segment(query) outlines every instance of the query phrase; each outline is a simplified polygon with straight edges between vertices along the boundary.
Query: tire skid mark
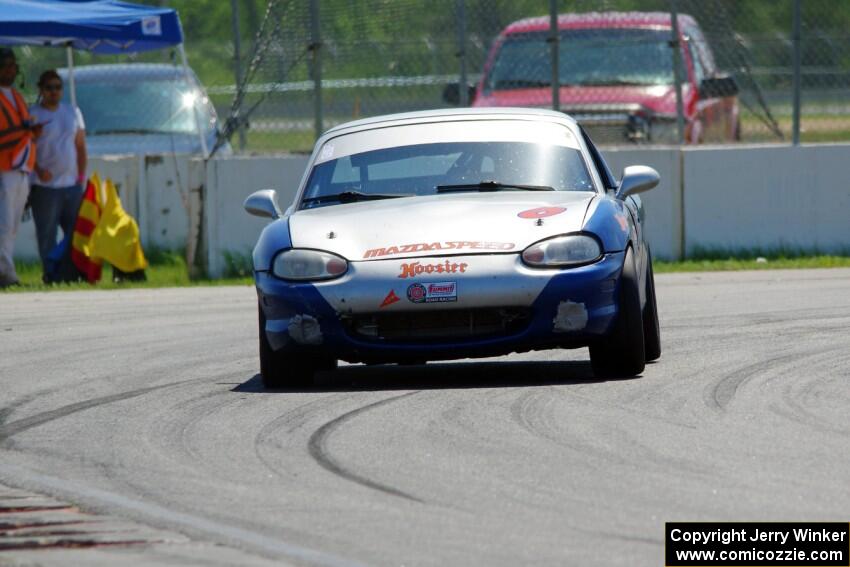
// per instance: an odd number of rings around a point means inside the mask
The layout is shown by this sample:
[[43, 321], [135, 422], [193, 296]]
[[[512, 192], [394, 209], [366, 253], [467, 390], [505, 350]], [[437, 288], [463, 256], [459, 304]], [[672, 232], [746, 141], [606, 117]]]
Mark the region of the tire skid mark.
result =
[[469, 423], [463, 419], [468, 415], [475, 415], [480, 408], [490, 409], [503, 406], [499, 401], [502, 397], [516, 398], [517, 394], [525, 390], [521, 387], [508, 387], [476, 392], [471, 396], [464, 396], [447, 400], [442, 398], [438, 401], [446, 407], [440, 410], [439, 417], [434, 416], [430, 429], [440, 428], [440, 436], [444, 441], [455, 440], [459, 443], [465, 443], [471, 445], [465, 450], [475, 452], [501, 451], [504, 447], [504, 440], [494, 435], [491, 430], [479, 431], [474, 423]]
[[836, 350], [844, 350], [847, 345], [838, 345], [809, 352], [795, 353], [780, 356], [776, 356], [747, 365], [728, 373], [719, 380], [706, 388], [704, 395], [705, 404], [710, 408], [719, 411], [725, 411], [741, 387], [752, 379], [769, 371], [773, 371], [791, 365], [796, 362], [820, 356]]
[[[184, 420], [175, 419], [175, 425], [179, 430], [176, 436], [180, 451], [191, 458], [192, 462], [202, 462], [202, 457], [191, 445], [188, 438], [190, 428], [209, 416], [219, 411], [224, 407], [239, 401], [231, 398], [231, 392], [227, 390], [219, 390], [206, 393], [180, 402], [177, 407], [189, 408], [193, 409], [206, 405], [205, 410], [200, 413], [188, 412], [182, 413], [189, 418]], [[208, 403], [217, 398], [222, 398], [219, 402]]]
[[[202, 468], [199, 464], [201, 460], [193, 449], [185, 441], [185, 431], [190, 425], [205, 416], [207, 412], [197, 417], [189, 411], [197, 404], [202, 404], [216, 398], [230, 394], [229, 390], [222, 390], [218, 389], [205, 392], [198, 395], [176, 401], [169, 409], [166, 416], [154, 421], [152, 425], [139, 432], [139, 443], [145, 442], [151, 451], [156, 451], [157, 455], [162, 455], [165, 459], [190, 473]], [[124, 478], [116, 474], [108, 467], [104, 467], [103, 473], [109, 479], [119, 482], [127, 482]], [[213, 405], [210, 411], [214, 411], [225, 404], [219, 403]], [[159, 495], [147, 492], [145, 495], [155, 500]], [[228, 375], [224, 374], [210, 377], [210, 379], [218, 379]], [[166, 450], [173, 450], [175, 446], [177, 456]], [[211, 469], [203, 469], [207, 474], [211, 474]], [[190, 416], [184, 423], [183, 416]], [[151, 438], [159, 443], [150, 443]], [[133, 486], [137, 491], [141, 487]]]
[[819, 398], [815, 391], [818, 386], [831, 380], [836, 381], [843, 379], [846, 375], [825, 374], [811, 375], [820, 366], [828, 366], [830, 371], [842, 367], [842, 363], [850, 358], [850, 354], [845, 352], [837, 357], [822, 361], [822, 365], [816, 365], [813, 369], [810, 365], [807, 370], [810, 376], [802, 384], [794, 383], [788, 385], [783, 392], [783, 399], [787, 407], [781, 408], [774, 405], [769, 408], [776, 414], [826, 433], [837, 434], [843, 436], [850, 436], [850, 430], [845, 419], [840, 424], [825, 418], [823, 413], [812, 409], [805, 401], [815, 398]]
[[[698, 427], [696, 424], [672, 418], [668, 415], [664, 414], [655, 415], [657, 414], [648, 413], [621, 403], [613, 403], [608, 399], [603, 405], [596, 399], [578, 391], [573, 393], [576, 399], [580, 399], [589, 405], [603, 406], [607, 408], [615, 408], [621, 411], [638, 417], [644, 419], [663, 424], [694, 430]], [[652, 390], [652, 394], [655, 398], [662, 388], [657, 384], [656, 388]]]
[[416, 391], [384, 399], [352, 410], [327, 422], [316, 430], [310, 437], [308, 443], [308, 451], [312, 458], [321, 466], [330, 472], [336, 475], [366, 487], [391, 495], [406, 499], [415, 502], [425, 504], [423, 500], [396, 488], [379, 483], [350, 470], [337, 460], [327, 449], [328, 440], [343, 424], [364, 413], [379, 407], [383, 406], [420, 393]]
[[0, 409], [0, 441], [2, 441], [2, 431], [4, 426], [13, 413], [34, 400], [51, 394], [57, 390], [54, 388], [46, 388], [20, 397], [13, 400], [6, 406]]
[[[230, 403], [231, 391], [227, 389], [215, 389], [175, 401], [165, 417], [155, 420], [151, 428], [146, 428], [143, 433], [139, 433], [139, 442], [148, 443], [149, 448], [172, 463], [185, 469], [189, 473], [201, 470], [210, 475], [213, 469], [203, 466], [203, 457], [191, 447], [186, 438], [188, 428], [207, 416], [219, 410]], [[119, 483], [126, 483], [139, 493], [144, 494], [154, 500], [158, 498], [158, 494], [151, 492], [142, 484], [134, 485], [121, 475], [117, 475], [107, 466], [103, 468], [103, 473], [106, 477]], [[233, 374], [226, 371], [219, 374], [211, 374], [202, 380], [210, 382], [231, 376]], [[198, 415], [189, 410], [208, 404], [203, 412]], [[159, 444], [149, 444], [150, 439], [157, 440]], [[209, 404], [218, 398], [221, 400]], [[231, 402], [236, 403], [238, 399]]]
[[154, 391], [173, 387], [206, 379], [194, 379], [143, 388], [126, 392], [95, 398], [61, 407], [57, 409], [44, 412], [3, 425], [0, 429], [0, 446], [14, 436], [25, 431], [68, 416], [80, 412], [100, 406], [141, 396]]
[[[731, 331], [737, 334], [748, 334], [744, 332], [739, 333], [740, 329], [782, 324], [791, 322], [798, 323], [814, 321], [820, 323], [828, 321], [845, 321], [850, 319], [850, 312], [837, 312], [833, 309], [795, 309], [787, 310], [747, 313], [739, 316], [735, 321], [735, 328], [730, 329], [728, 316], [708, 315], [685, 319], [671, 319], [666, 321], [664, 327], [673, 330], [678, 330], [694, 328], [703, 330], [709, 328], [716, 328], [726, 335]], [[811, 328], [807, 326], [806, 331], [812, 332]]]
[[523, 393], [511, 406], [511, 416], [521, 427], [533, 435], [556, 445], [576, 452], [585, 456], [598, 458], [608, 463], [623, 465], [630, 464], [630, 460], [620, 453], [615, 451], [611, 451], [578, 436], [566, 436], [552, 423], [553, 419], [551, 408], [555, 401], [549, 388], [545, 391], [534, 390]]
[[276, 449], [283, 449], [277, 444], [272, 442], [273, 436], [284, 427], [289, 435], [306, 425], [308, 416], [312, 415], [315, 408], [320, 408], [349, 398], [343, 394], [337, 394], [314, 400], [308, 401], [295, 407], [283, 414], [273, 419], [260, 429], [254, 437], [253, 446], [254, 453], [258, 460], [273, 474], [281, 478], [287, 477], [279, 467], [275, 466], [273, 460], [264, 448], [269, 447]]
[[[665, 470], [673, 468], [698, 476], [705, 476], [710, 474], [704, 467], [686, 460], [674, 458], [656, 451], [652, 446], [643, 443], [629, 435], [628, 431], [617, 428], [624, 440], [615, 440], [622, 448], [606, 446], [575, 435], [569, 440], [553, 421], [553, 412], [547, 409], [555, 403], [555, 398], [548, 393], [532, 391], [522, 394], [511, 407], [512, 418], [522, 427], [537, 437], [587, 456], [595, 457], [607, 463], [612, 463], [622, 466], [632, 465], [639, 459], [644, 462], [645, 466]], [[587, 397], [581, 395], [573, 398], [588, 404]], [[637, 412], [631, 412], [642, 417], [649, 417]], [[658, 417], [650, 416], [649, 420], [656, 421]], [[672, 423], [679, 428], [683, 426], [678, 423]], [[608, 429], [614, 431], [613, 423]]]

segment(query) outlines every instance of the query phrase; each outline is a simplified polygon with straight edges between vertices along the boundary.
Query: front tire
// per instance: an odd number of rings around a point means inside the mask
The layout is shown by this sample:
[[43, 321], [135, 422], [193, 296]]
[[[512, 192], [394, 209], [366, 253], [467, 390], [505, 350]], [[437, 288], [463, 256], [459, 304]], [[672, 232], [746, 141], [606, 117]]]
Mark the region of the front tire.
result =
[[260, 375], [265, 388], [272, 389], [312, 386], [315, 373], [322, 370], [334, 370], [337, 365], [336, 359], [317, 357], [299, 353], [297, 354], [285, 349], [274, 351], [269, 342], [265, 332], [266, 318], [262, 308], [258, 306]]
[[645, 355], [644, 330], [640, 303], [639, 284], [633, 251], [628, 247], [619, 283], [619, 310], [611, 334], [590, 346], [591, 363], [596, 377], [629, 377], [639, 375], [645, 368]]

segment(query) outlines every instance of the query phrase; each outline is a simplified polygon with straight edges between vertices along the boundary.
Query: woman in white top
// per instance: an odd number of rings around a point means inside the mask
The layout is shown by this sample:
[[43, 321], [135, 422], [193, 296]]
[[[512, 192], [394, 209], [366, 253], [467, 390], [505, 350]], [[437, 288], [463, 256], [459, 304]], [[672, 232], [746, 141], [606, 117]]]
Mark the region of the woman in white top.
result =
[[37, 234], [39, 252], [46, 275], [46, 257], [57, 243], [58, 227], [62, 228], [63, 236], [72, 235], [83, 193], [86, 175], [87, 157], [85, 141], [85, 127], [82, 115], [79, 109], [61, 101], [63, 88], [62, 79], [55, 70], [48, 70], [41, 74], [39, 81], [39, 101], [28, 109], [34, 120], [43, 125], [43, 131], [36, 143], [36, 162], [31, 181], [30, 201]]

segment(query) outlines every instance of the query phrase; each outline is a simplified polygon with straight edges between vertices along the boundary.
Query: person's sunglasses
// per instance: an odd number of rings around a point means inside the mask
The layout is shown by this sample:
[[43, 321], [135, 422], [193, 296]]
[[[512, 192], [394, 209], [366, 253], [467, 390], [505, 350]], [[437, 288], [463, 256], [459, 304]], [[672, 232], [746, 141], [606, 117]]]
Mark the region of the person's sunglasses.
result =
[[63, 87], [62, 84], [48, 84], [50, 85], [45, 85], [43, 88], [44, 91], [52, 92], [61, 91]]

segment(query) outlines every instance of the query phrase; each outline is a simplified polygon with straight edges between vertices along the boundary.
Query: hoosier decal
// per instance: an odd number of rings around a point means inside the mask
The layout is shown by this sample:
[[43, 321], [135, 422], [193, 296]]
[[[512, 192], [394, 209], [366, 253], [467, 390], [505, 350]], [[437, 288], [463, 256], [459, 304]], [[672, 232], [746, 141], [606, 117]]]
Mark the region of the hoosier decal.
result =
[[430, 274], [435, 273], [439, 274], [446, 273], [465, 273], [468, 263], [457, 263], [446, 260], [444, 262], [433, 264], [421, 264], [420, 262], [404, 263], [400, 266], [401, 272], [398, 278], [408, 278], [418, 276], [424, 274]]
[[467, 241], [442, 241], [444, 242], [420, 243], [408, 244], [377, 248], [367, 250], [364, 254], [363, 258], [370, 258], [411, 253], [422, 252], [452, 250], [483, 250], [504, 251], [514, 249], [515, 243], [497, 242]]

